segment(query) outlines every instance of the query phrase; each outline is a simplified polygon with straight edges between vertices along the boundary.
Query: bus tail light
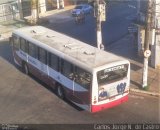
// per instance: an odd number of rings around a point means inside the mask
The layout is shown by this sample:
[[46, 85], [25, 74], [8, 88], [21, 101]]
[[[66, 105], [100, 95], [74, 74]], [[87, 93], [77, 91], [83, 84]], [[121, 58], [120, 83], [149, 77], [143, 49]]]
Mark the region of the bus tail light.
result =
[[98, 103], [97, 102], [96, 99], [93, 103], [94, 104]]
[[92, 103], [96, 104], [97, 103], [96, 96], [94, 96], [94, 102]]

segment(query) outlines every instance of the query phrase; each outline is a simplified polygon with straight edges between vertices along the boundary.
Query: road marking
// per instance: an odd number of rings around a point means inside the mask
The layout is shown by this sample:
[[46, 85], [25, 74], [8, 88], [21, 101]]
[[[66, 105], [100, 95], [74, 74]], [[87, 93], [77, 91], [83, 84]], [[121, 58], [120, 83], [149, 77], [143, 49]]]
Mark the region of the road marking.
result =
[[129, 9], [130, 8], [132, 8], [136, 9], [137, 7], [133, 5], [128, 4]]
[[138, 17], [134, 14], [130, 15], [125, 18], [128, 20], [134, 20]]

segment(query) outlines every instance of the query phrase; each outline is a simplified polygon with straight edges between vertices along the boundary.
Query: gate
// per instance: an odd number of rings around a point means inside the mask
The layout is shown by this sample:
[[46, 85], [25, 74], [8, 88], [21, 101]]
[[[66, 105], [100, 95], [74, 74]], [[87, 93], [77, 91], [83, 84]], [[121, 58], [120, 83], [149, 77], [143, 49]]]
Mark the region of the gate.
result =
[[18, 2], [12, 2], [10, 3], [1, 4], [0, 7], [0, 22], [2, 22], [9, 21], [15, 19], [19, 19], [20, 17], [18, 6]]

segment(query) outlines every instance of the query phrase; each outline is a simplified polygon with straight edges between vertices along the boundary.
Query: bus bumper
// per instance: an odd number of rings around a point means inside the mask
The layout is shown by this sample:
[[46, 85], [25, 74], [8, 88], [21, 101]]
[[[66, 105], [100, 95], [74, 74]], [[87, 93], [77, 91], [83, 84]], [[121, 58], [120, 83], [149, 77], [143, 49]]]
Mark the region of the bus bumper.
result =
[[92, 105], [91, 111], [92, 113], [100, 111], [104, 109], [110, 108], [118, 105], [124, 102], [128, 101], [128, 95], [127, 95], [123, 97], [114, 101], [110, 102], [106, 104], [98, 105]]

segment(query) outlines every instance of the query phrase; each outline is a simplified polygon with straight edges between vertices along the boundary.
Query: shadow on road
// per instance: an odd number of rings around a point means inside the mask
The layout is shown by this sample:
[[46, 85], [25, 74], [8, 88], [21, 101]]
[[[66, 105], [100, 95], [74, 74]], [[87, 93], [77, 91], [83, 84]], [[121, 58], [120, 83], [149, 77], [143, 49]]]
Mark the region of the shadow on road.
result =
[[[52, 87], [47, 85], [46, 83], [42, 82], [43, 81], [39, 79], [31, 74], [29, 74], [30, 77], [40, 84], [49, 91], [53, 94], [57, 96], [59, 98], [58, 96], [55, 88], [56, 88], [56, 86], [52, 86]], [[62, 100], [74, 108], [78, 111], [85, 111], [83, 109], [77, 106], [70, 101], [66, 98], [62, 99], [59, 100]]]
[[5, 40], [0, 40], [0, 57], [7, 61], [8, 62], [13, 65], [15, 65], [13, 58], [11, 45], [9, 44], [9, 40], [7, 39], [3, 39]]

